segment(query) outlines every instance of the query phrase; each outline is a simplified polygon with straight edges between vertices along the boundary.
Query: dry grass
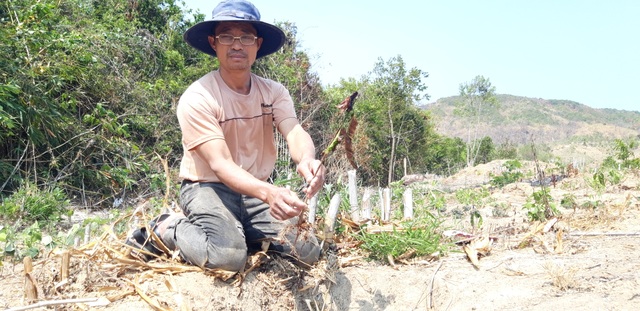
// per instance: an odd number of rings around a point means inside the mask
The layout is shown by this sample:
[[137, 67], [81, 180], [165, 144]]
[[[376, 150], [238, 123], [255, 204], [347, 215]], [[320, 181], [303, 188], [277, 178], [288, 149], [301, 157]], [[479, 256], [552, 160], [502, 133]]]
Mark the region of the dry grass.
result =
[[[40, 305], [68, 305], [64, 307], [87, 305], [86, 298], [94, 299], [104, 305], [115, 304], [131, 296], [137, 296], [153, 310], [191, 310], [189, 297], [183, 292], [186, 288], [176, 285], [174, 276], [189, 272], [201, 273], [213, 280], [219, 280], [242, 292], [243, 284], [249, 273], [253, 273], [251, 290], [257, 290], [262, 293], [261, 301], [271, 305], [275, 310], [288, 309], [296, 304], [295, 296], [303, 292], [312, 297], [321, 297], [320, 284], [330, 285], [335, 282], [336, 258], [329, 256], [310, 269], [304, 269], [278, 256], [271, 256], [265, 252], [259, 252], [250, 256], [244, 272], [240, 273], [221, 270], [204, 269], [185, 263], [177, 256], [170, 258], [163, 256], [149, 262], [144, 262], [132, 256], [130, 246], [124, 245], [125, 235], [116, 234], [113, 229], [117, 223], [133, 219], [130, 214], [105, 227], [102, 235], [89, 243], [72, 249], [56, 250], [44, 255], [44, 259], [34, 262], [33, 278], [39, 294], [38, 301]], [[20, 298], [22, 289], [22, 265], [14, 265], [10, 274], [3, 276], [15, 280], [14, 298]], [[61, 280], [61, 257], [62, 252], [69, 252], [71, 256], [68, 278]], [[31, 302], [24, 300], [19, 303], [24, 306]], [[256, 288], [256, 282], [264, 285]], [[69, 300], [80, 297], [84, 299]], [[8, 302], [15, 306], [15, 302]]]
[[574, 213], [567, 215], [566, 219], [573, 229], [585, 231], [588, 230], [616, 230], [621, 220], [623, 220], [628, 209], [636, 208], [638, 204], [638, 200], [634, 198], [631, 194], [627, 194], [623, 201], [603, 200], [600, 205], [592, 209], [583, 209], [583, 212], [579, 213]]
[[565, 291], [577, 287], [577, 282], [575, 276], [578, 270], [575, 268], [570, 268], [562, 267], [550, 262], [546, 262], [543, 266], [551, 280], [552, 285], [556, 288], [561, 291]]

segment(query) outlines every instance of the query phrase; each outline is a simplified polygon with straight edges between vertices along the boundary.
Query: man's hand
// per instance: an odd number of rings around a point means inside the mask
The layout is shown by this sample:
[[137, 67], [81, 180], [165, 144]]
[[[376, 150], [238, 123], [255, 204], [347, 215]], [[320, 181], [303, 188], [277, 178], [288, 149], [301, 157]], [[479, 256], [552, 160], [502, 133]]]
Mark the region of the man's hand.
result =
[[305, 193], [307, 198], [311, 198], [320, 190], [324, 183], [325, 173], [325, 168], [320, 160], [312, 159], [307, 160], [302, 160], [297, 166], [297, 172], [303, 177], [307, 184], [307, 187], [303, 190]]
[[[270, 207], [270, 212], [277, 220], [285, 220], [299, 215], [307, 208], [307, 204], [298, 198], [296, 193], [285, 188], [278, 187], [274, 187], [267, 196], [267, 202]], [[297, 166], [297, 172], [306, 180], [307, 187], [303, 190], [307, 198], [310, 198], [318, 192], [323, 185], [325, 176], [325, 169], [320, 160], [312, 159], [307, 160], [302, 160]]]
[[307, 206], [303, 201], [299, 199], [295, 193], [285, 188], [278, 187], [274, 187], [269, 193], [267, 197], [267, 202], [270, 207], [270, 214], [279, 220], [286, 220], [301, 214]]

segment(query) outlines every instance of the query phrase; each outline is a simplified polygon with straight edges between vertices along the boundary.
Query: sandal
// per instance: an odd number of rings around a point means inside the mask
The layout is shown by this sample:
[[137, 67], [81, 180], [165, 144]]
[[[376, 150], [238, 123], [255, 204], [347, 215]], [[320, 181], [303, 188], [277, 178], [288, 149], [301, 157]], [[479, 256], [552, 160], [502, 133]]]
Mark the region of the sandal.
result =
[[[146, 262], [159, 257], [166, 253], [166, 247], [163, 245], [157, 245], [162, 243], [159, 239], [159, 235], [156, 231], [158, 225], [163, 221], [169, 217], [169, 214], [162, 214], [149, 222], [148, 227], [144, 227], [134, 230], [130, 237], [128, 237], [125, 243], [133, 248], [131, 255]], [[148, 229], [153, 230], [153, 234], [155, 237], [149, 235]], [[158, 241], [155, 241], [157, 237]]]

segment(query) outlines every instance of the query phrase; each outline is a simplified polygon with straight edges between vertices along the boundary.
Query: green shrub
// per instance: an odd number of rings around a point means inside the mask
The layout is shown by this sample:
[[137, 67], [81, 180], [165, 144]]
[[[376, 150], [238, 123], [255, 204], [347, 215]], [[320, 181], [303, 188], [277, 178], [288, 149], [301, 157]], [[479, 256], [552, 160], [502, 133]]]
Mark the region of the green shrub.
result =
[[60, 188], [55, 188], [48, 190], [43, 190], [31, 183], [25, 183], [15, 192], [10, 196], [4, 199], [0, 207], [0, 217], [10, 220], [16, 220], [20, 219], [29, 222], [37, 221], [52, 222], [58, 221], [62, 215], [70, 212], [67, 208], [70, 202], [65, 193]]
[[492, 174], [492, 178], [490, 184], [495, 187], [501, 188], [508, 184], [518, 181], [523, 177], [523, 174], [517, 170], [521, 168], [522, 164], [517, 160], [508, 160], [503, 166], [508, 170], [501, 173], [503, 174], [497, 176]]
[[634, 154], [632, 150], [637, 147], [637, 143], [633, 141], [626, 143], [620, 139], [616, 139], [615, 142], [614, 151], [617, 153], [613, 156], [608, 156], [603, 162], [600, 167], [600, 170], [607, 171], [613, 170], [618, 171], [624, 169], [636, 169], [640, 168], [640, 158], [635, 158]]
[[527, 201], [523, 207], [523, 208], [527, 210], [527, 216], [530, 221], [543, 221], [551, 217], [559, 214], [559, 212], [555, 206], [552, 202], [552, 198], [547, 189], [545, 188], [537, 191], [532, 194], [533, 200], [531, 198], [527, 198]]
[[560, 203], [561, 206], [567, 209], [574, 209], [578, 206], [576, 202], [576, 198], [574, 194], [570, 193], [568, 193], [564, 195], [561, 200]]

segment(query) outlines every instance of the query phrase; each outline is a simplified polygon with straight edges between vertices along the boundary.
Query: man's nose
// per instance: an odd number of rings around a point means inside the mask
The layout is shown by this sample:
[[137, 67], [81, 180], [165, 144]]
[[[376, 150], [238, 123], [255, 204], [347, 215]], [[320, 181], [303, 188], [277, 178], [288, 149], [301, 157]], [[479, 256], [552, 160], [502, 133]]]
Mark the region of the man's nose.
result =
[[242, 43], [240, 42], [240, 38], [234, 38], [231, 45], [233, 47], [231, 48], [237, 49], [242, 48]]

